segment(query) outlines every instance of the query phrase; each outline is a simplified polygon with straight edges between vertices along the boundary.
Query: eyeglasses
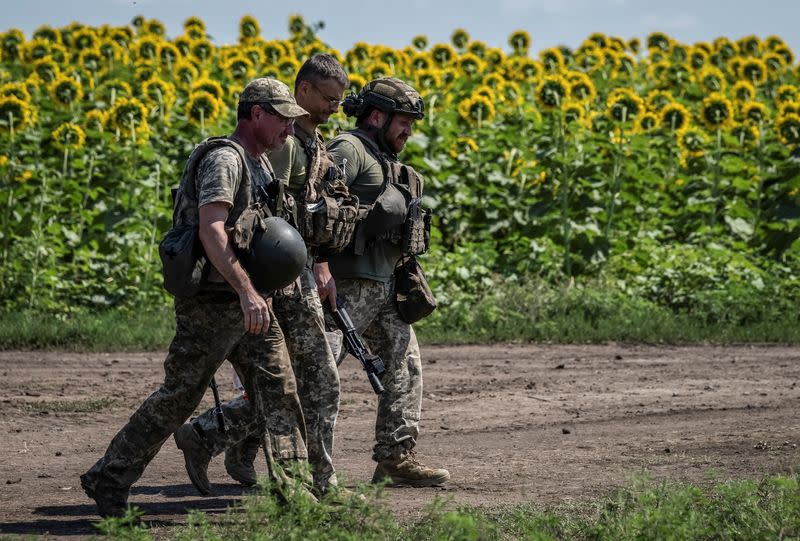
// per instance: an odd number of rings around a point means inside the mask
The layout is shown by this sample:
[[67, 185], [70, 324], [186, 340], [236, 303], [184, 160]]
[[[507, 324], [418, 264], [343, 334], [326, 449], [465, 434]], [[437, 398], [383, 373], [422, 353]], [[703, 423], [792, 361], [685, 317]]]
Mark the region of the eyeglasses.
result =
[[327, 95], [315, 84], [308, 82], [319, 94], [322, 98], [328, 101], [331, 106], [338, 107], [342, 103], [342, 99]]
[[283, 116], [277, 111], [269, 104], [258, 104], [262, 109], [266, 113], [273, 116], [277, 117], [277, 118], [284, 128], [294, 125], [296, 119]]

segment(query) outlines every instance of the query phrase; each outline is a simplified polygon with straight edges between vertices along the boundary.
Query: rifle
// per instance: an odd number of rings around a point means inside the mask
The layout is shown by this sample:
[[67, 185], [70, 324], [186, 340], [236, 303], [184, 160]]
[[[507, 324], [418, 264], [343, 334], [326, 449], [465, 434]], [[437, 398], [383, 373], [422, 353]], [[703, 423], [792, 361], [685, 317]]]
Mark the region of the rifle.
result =
[[367, 372], [367, 376], [375, 393], [380, 395], [384, 390], [380, 378], [386, 370], [382, 360], [379, 356], [371, 354], [363, 342], [356, 330], [348, 313], [344, 307], [344, 301], [337, 296], [336, 302], [337, 312], [331, 312], [338, 328], [342, 331], [344, 339], [344, 345], [347, 351], [361, 362], [363, 369]]
[[222, 412], [220, 399], [219, 395], [218, 388], [215, 378], [216, 377], [212, 377], [210, 384], [215, 402], [215, 406], [214, 410], [216, 414], [218, 426], [221, 433], [225, 433], [225, 425], [224, 416]]

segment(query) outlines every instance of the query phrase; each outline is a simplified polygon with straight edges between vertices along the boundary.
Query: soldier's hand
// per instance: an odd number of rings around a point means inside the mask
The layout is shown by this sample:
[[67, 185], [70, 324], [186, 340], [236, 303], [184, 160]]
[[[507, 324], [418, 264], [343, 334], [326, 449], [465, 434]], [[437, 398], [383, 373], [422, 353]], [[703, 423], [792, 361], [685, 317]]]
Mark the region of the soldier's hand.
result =
[[337, 294], [335, 281], [330, 272], [328, 262], [320, 262], [314, 264], [314, 276], [321, 302], [325, 303], [327, 298], [333, 312], [337, 311], [336, 302], [336, 298]]
[[255, 334], [260, 334], [268, 329], [270, 322], [269, 301], [264, 299], [256, 290], [251, 288], [243, 292], [240, 296], [240, 302], [244, 318], [244, 327], [246, 331]]

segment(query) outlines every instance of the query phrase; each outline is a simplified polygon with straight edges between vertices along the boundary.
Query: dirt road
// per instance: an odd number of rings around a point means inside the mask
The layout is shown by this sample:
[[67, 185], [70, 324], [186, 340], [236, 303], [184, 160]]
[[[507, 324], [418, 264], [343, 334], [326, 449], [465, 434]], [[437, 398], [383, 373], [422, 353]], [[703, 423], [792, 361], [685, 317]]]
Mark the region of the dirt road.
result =
[[[439, 489], [389, 489], [389, 499], [397, 512], [414, 517], [436, 496], [450, 497], [457, 502], [486, 506], [523, 501], [553, 503], [604, 495], [625, 484], [630, 475], [646, 469], [652, 476], [706, 482], [710, 470], [720, 478], [753, 478], [800, 468], [800, 349], [777, 346], [693, 347], [611, 346], [496, 345], [422, 348], [425, 380], [422, 429], [418, 450], [424, 460], [450, 469], [453, 482]], [[37, 534], [74, 539], [93, 535], [94, 505], [80, 490], [78, 478], [103, 452], [110, 439], [162, 378], [163, 353], [83, 354], [0, 352], [0, 435], [0, 534]], [[186, 509], [197, 508], [217, 514], [243, 493], [225, 474], [221, 457], [213, 461], [210, 473], [216, 495], [201, 498], [187, 481], [181, 456], [170, 439], [132, 490], [131, 501], [162, 527], [184, 522]], [[342, 404], [334, 459], [348, 485], [369, 480], [374, 466], [370, 459], [376, 400], [356, 361], [348, 359], [342, 368]], [[228, 366], [218, 374], [225, 396], [234, 396]], [[212, 403], [209, 391], [203, 407]]]

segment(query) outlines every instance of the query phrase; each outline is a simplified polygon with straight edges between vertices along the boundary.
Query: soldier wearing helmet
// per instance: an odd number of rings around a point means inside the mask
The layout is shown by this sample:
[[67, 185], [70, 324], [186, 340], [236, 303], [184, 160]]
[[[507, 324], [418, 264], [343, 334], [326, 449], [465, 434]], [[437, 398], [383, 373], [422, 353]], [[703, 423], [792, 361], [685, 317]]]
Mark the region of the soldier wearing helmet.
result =
[[[281, 458], [305, 460], [306, 454], [303, 438], [305, 429], [286, 345], [270, 304], [269, 293], [264, 289], [293, 281], [296, 276], [272, 275], [260, 284], [254, 275], [263, 271], [263, 258], [277, 255], [275, 239], [280, 240], [289, 262], [306, 251], [301, 239], [285, 222], [263, 221], [264, 232], [252, 246], [255, 257], [250, 275], [241, 263], [229, 233], [265, 201], [262, 196], [274, 179], [264, 151], [281, 147], [293, 131], [294, 120], [307, 114], [295, 101], [287, 86], [277, 80], [264, 78], [249, 82], [239, 97], [237, 126], [230, 137], [212, 138], [201, 143], [191, 154], [175, 199], [174, 226], [195, 229], [211, 267], [207, 280], [193, 296], [175, 296], [177, 329], [164, 364], [165, 382], [144, 402], [112, 440], [104, 456], [81, 477], [81, 485], [89, 497], [95, 500], [100, 516], [124, 515], [131, 485], [137, 481], [170, 434], [186, 427], [187, 469], [193, 460], [209, 459], [214, 438], [197, 432], [190, 424], [181, 426], [197, 407], [217, 368], [227, 359], [234, 364], [251, 396], [256, 396], [258, 414], [248, 415], [269, 426], [273, 438], [294, 441], [293, 452]], [[244, 424], [229, 418], [229, 438], [244, 437]], [[208, 482], [203, 468], [192, 468], [189, 472], [202, 470], [202, 476], [191, 480], [201, 492], [208, 493]], [[269, 403], [269, 424], [263, 403]], [[271, 475], [280, 476], [280, 471], [270, 470]]]
[[339, 135], [329, 142], [328, 149], [337, 164], [344, 169], [344, 182], [368, 212], [348, 249], [329, 258], [333, 289], [344, 301], [358, 331], [362, 333], [372, 352], [382, 358], [386, 366], [382, 381], [385, 391], [379, 397], [373, 458], [377, 463], [372, 482], [380, 482], [388, 478], [391, 484], [414, 486], [434, 486], [446, 482], [450, 476], [446, 469], [428, 467], [417, 460], [414, 451], [418, 439], [422, 394], [421, 357], [413, 327], [402, 319], [394, 302], [394, 270], [404, 255], [404, 245], [394, 234], [408, 216], [409, 192], [402, 186], [398, 186], [390, 172], [405, 166], [397, 159], [412, 133], [415, 121], [424, 118], [424, 107], [421, 97], [412, 87], [397, 78], [380, 78], [370, 82], [356, 95], [347, 96], [343, 104], [344, 113], [356, 118], [356, 129]]

